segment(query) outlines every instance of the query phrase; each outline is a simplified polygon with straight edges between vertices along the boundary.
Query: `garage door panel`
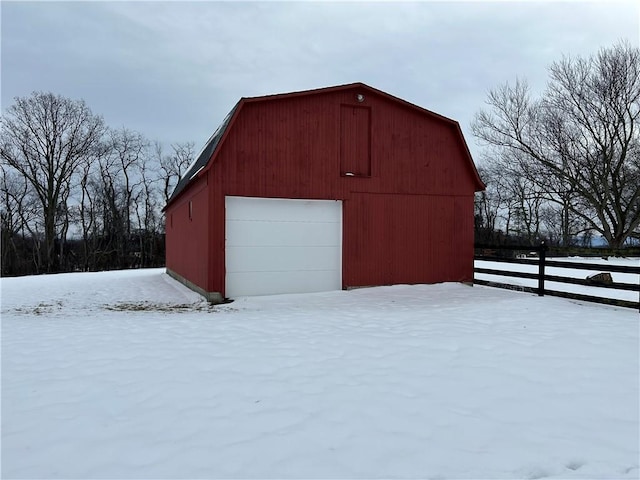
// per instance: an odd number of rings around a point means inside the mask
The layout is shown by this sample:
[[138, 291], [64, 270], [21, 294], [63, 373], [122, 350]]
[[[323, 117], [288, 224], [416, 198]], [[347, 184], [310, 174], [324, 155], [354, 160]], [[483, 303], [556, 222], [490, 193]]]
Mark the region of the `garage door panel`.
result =
[[340, 266], [336, 257], [334, 247], [324, 247], [314, 248], [314, 255], [310, 255], [307, 247], [254, 247], [248, 248], [227, 246], [227, 253], [229, 261], [227, 272], [254, 272], [281, 271], [285, 269], [289, 271], [306, 271], [329, 270], [336, 271]]
[[266, 199], [242, 197], [226, 197], [226, 240], [225, 251], [226, 279], [225, 292], [228, 297], [282, 293], [297, 293], [333, 290], [342, 288], [342, 202], [323, 200]]
[[338, 246], [338, 240], [337, 235], [340, 231], [341, 225], [334, 222], [313, 223], [309, 222], [286, 222], [280, 221], [274, 222], [242, 220], [228, 220], [227, 225], [227, 230], [226, 234], [228, 241], [227, 245], [238, 246], [319, 246]]
[[226, 220], [258, 220], [281, 221], [299, 221], [308, 222], [311, 218], [316, 222], [332, 222], [336, 221], [335, 212], [341, 209], [341, 201], [315, 200], [285, 199], [242, 197], [228, 196], [226, 204]]
[[[303, 293], [319, 291], [329, 291], [335, 289], [335, 272], [331, 271], [323, 271], [317, 272], [311, 277], [305, 272], [299, 271], [297, 272], [239, 272], [227, 274], [227, 284], [226, 288], [231, 292], [239, 291], [237, 292], [249, 291], [250, 293], [245, 295], [267, 295], [287, 293]], [[233, 293], [228, 295], [233, 297]]]

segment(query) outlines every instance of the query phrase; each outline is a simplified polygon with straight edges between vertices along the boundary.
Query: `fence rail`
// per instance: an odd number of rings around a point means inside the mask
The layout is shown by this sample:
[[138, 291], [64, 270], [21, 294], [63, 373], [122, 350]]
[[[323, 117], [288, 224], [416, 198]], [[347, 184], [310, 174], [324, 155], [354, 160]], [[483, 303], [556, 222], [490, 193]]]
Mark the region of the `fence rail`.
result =
[[[522, 278], [537, 281], [537, 288], [533, 287], [480, 279], [474, 279], [474, 283], [488, 286], [535, 293], [541, 296], [547, 295], [632, 308], [640, 310], [640, 282], [633, 283], [615, 282], [605, 282], [559, 275], [551, 275], [546, 272], [547, 267], [552, 267], [564, 269], [599, 271], [634, 274], [640, 275], [640, 267], [613, 265], [594, 264], [553, 260], [546, 260], [547, 246], [543, 243], [537, 247], [519, 246], [509, 246], [503, 247], [489, 246], [476, 246], [476, 249], [482, 251], [482, 254], [474, 256], [476, 260], [488, 261], [509, 264], [519, 264], [539, 267], [537, 273], [478, 267], [474, 268], [474, 273], [506, 277]], [[545, 281], [617, 290], [639, 292], [639, 298], [637, 302], [593, 295], [560, 291], [546, 288]], [[495, 255], [503, 251], [523, 251], [537, 254], [537, 258], [509, 258], [502, 255]], [[486, 255], [490, 252], [494, 255]]]

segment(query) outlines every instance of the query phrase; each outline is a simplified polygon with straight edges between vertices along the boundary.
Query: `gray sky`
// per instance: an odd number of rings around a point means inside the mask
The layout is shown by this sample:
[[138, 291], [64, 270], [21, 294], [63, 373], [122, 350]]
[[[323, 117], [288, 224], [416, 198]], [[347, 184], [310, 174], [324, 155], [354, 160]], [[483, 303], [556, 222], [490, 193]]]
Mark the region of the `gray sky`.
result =
[[483, 105], [488, 90], [517, 77], [528, 80], [535, 91], [543, 90], [547, 77], [546, 67], [564, 54], [586, 56], [623, 38], [638, 46], [640, 30], [640, 2], [353, 2], [1, 2], [1, 99], [3, 111], [18, 96], [25, 96], [36, 90], [49, 91], [84, 101], [112, 127], [126, 126], [162, 143], [194, 141], [198, 151], [241, 96], [254, 96], [323, 87], [359, 81], [459, 121], [476, 161], [480, 150], [470, 132], [471, 119]]

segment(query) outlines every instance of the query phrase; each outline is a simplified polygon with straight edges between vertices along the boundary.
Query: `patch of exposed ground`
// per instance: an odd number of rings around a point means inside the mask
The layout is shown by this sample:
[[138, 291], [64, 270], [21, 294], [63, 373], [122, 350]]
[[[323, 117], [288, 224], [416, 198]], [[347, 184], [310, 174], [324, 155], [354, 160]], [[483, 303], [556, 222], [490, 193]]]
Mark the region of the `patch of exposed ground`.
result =
[[58, 311], [61, 311], [63, 307], [63, 302], [58, 300], [53, 303], [41, 302], [34, 306], [26, 306], [13, 309], [8, 311], [11, 313], [15, 313], [29, 315], [38, 315], [51, 314]]
[[165, 312], [169, 313], [190, 312], [211, 312], [234, 311], [237, 310], [227, 306], [215, 305], [204, 302], [198, 303], [182, 304], [166, 303], [144, 302], [119, 302], [121, 303], [103, 305], [102, 308], [106, 310], [113, 311], [154, 312]]

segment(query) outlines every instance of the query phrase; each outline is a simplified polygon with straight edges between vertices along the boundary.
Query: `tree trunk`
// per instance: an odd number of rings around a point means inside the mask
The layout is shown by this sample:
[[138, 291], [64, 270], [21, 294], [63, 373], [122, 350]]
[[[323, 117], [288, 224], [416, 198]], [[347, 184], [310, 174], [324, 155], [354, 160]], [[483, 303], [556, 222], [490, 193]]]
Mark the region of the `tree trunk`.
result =
[[45, 211], [45, 236], [44, 240], [45, 248], [44, 250], [45, 254], [45, 263], [46, 273], [54, 273], [58, 271], [58, 266], [55, 241], [56, 240], [55, 223], [55, 211], [47, 210], [49, 211]]

